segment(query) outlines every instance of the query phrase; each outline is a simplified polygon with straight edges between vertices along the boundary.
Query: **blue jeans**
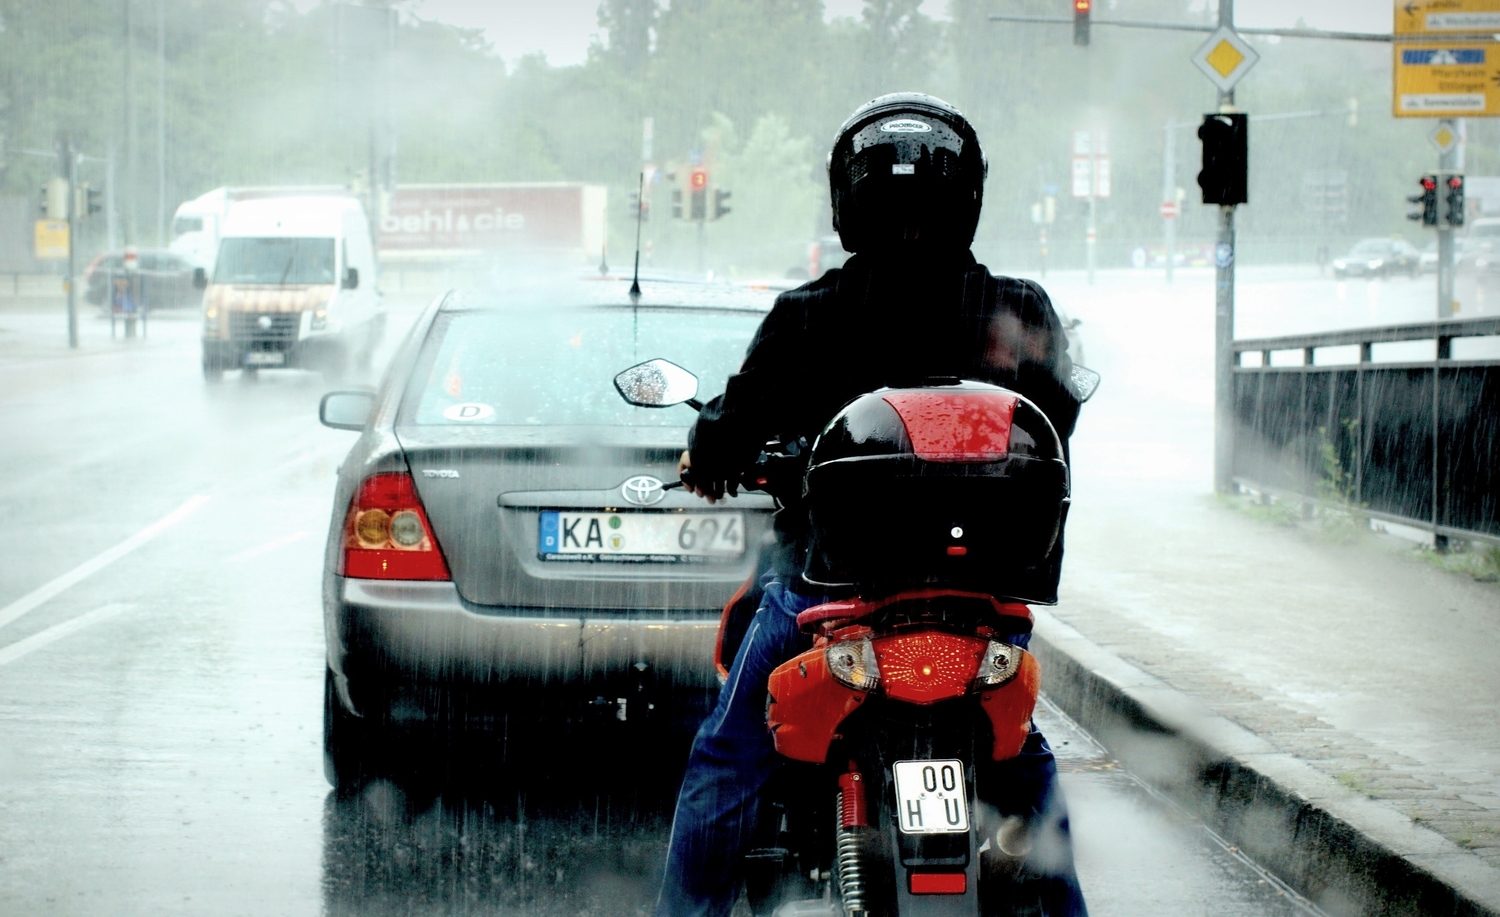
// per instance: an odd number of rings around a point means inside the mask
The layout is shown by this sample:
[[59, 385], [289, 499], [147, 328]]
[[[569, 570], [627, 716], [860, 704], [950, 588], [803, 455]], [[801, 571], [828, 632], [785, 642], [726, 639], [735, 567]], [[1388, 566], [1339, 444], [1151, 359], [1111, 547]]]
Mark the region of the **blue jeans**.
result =
[[[774, 573], [763, 576], [764, 596], [736, 656], [715, 707], [695, 736], [674, 815], [662, 888], [656, 907], [656, 917], [728, 917], [742, 883], [742, 859], [752, 839], [760, 794], [776, 768], [779, 759], [765, 721], [768, 677], [777, 666], [810, 647], [812, 639], [798, 630], [796, 616], [826, 599], [793, 592]], [[1043, 736], [1033, 728], [1019, 758], [987, 765], [1004, 771], [1003, 785], [1015, 789], [1006, 800], [985, 800], [1006, 814], [1039, 815], [1054, 841], [1038, 843], [1033, 865], [1047, 873], [1043, 912], [1051, 917], [1085, 917], [1086, 911], [1073, 867], [1066, 812], [1056, 780], [1056, 764]]]

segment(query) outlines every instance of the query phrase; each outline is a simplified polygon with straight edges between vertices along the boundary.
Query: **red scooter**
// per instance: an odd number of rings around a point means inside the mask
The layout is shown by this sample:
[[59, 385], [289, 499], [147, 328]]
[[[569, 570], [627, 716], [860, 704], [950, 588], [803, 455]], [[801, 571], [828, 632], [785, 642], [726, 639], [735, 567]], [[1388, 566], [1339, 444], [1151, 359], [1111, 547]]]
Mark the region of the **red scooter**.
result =
[[[943, 379], [912, 388], [885, 389], [856, 398], [841, 410], [808, 449], [769, 447], [737, 484], [804, 503], [813, 529], [804, 580], [842, 598], [803, 611], [797, 623], [813, 637], [813, 647], [777, 668], [770, 677], [767, 719], [778, 752], [788, 760], [768, 794], [745, 873], [752, 912], [780, 917], [1015, 913], [1029, 910], [1018, 882], [1036, 825], [987, 802], [1006, 792], [1007, 763], [1023, 752], [1039, 687], [1040, 667], [1024, 647], [1033, 622], [1026, 603], [1055, 603], [1070, 482], [1062, 443], [1043, 413], [1018, 393], [987, 384]], [[622, 372], [616, 384], [627, 401], [652, 407], [685, 402], [696, 393], [696, 378], [663, 360]], [[725, 674], [758, 604], [753, 580], [725, 607], [716, 652], [718, 669]], [[1091, 394], [1098, 377], [1083, 369], [1078, 394]]]

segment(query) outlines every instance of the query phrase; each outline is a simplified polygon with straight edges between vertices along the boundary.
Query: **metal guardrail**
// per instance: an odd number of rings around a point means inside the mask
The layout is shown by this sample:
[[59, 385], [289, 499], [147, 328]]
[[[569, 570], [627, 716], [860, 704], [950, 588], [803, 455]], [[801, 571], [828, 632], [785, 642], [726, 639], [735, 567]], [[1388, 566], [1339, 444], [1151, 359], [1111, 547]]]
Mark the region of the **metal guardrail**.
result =
[[[1431, 531], [1439, 548], [1451, 537], [1500, 544], [1500, 358], [1452, 360], [1454, 338], [1500, 336], [1500, 319], [1486, 317], [1234, 341], [1234, 441], [1232, 471], [1236, 483], [1254, 490], [1292, 494], [1311, 500], [1332, 496], [1353, 504], [1372, 517]], [[1424, 361], [1372, 362], [1374, 344], [1433, 340], [1436, 358]], [[1358, 346], [1358, 362], [1317, 365], [1314, 357], [1319, 348]], [[1301, 365], [1271, 365], [1272, 352], [1302, 351]], [[1243, 353], [1261, 353], [1261, 366], [1243, 366]]]

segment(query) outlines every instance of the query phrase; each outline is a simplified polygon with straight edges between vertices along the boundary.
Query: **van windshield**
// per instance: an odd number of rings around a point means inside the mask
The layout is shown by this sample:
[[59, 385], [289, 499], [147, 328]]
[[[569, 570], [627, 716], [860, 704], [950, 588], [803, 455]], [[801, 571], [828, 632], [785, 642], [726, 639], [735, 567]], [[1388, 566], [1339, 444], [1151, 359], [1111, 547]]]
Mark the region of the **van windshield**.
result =
[[223, 284], [333, 284], [335, 280], [335, 251], [333, 238], [309, 238], [279, 237], [267, 238], [237, 237], [223, 239], [215, 268], [214, 283]]

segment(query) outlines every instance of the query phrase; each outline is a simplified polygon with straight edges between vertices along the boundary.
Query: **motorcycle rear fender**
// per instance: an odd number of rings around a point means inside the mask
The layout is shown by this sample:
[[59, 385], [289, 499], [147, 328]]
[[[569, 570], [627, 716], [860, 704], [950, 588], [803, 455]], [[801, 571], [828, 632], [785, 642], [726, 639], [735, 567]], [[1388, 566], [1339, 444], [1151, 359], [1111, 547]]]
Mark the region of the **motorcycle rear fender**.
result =
[[823, 648], [815, 648], [796, 657], [774, 670], [768, 680], [769, 698], [767, 721], [778, 753], [794, 760], [820, 764], [825, 762], [829, 748], [842, 721], [862, 704], [867, 694], [847, 687], [836, 680], [828, 668]]
[[[841, 723], [862, 704], [868, 694], [849, 688], [836, 680], [828, 668], [823, 647], [817, 647], [796, 657], [774, 670], [768, 681], [769, 697], [767, 720], [778, 753], [789, 759], [823, 764]], [[990, 721], [994, 738], [991, 752], [993, 760], [1002, 761], [1018, 756], [1029, 733], [1040, 684], [1040, 668], [1034, 656], [1022, 650], [1020, 669], [1016, 676], [999, 687], [982, 691], [978, 699]]]
[[980, 692], [980, 703], [990, 720], [994, 737], [992, 756], [997, 762], [1018, 756], [1030, 731], [1031, 721], [1039, 691], [1040, 679], [1040, 667], [1034, 656], [1022, 650], [1019, 670], [1014, 678], [996, 688]]

